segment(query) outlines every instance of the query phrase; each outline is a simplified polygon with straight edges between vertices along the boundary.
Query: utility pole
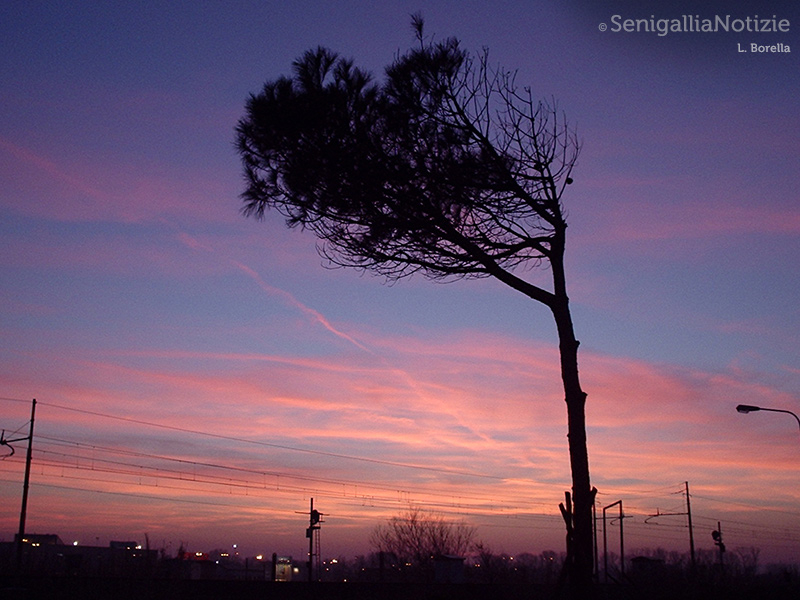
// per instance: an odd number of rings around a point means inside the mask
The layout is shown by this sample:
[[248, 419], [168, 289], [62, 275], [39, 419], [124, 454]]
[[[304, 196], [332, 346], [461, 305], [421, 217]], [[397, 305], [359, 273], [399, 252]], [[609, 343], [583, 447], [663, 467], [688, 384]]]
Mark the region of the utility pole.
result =
[[[308, 581], [313, 582], [314, 559], [316, 556], [319, 570], [320, 555], [319, 557], [319, 535], [322, 513], [314, 509], [314, 501], [312, 497], [310, 500], [309, 519], [309, 526], [306, 531], [306, 535], [309, 540], [308, 563], [307, 561], [308, 573]], [[316, 555], [314, 546], [315, 538], [317, 542]]]
[[690, 553], [692, 572], [696, 573], [696, 562], [694, 541], [690, 499], [688, 480], [685, 483], [685, 490], [687, 510], [689, 534], [690, 548]]
[[32, 457], [32, 446], [34, 427], [36, 403], [36, 399], [32, 399], [32, 404], [28, 435], [24, 437], [12, 439], [5, 439], [5, 432], [0, 433], [0, 445], [7, 445], [11, 450], [11, 455], [14, 455], [14, 448], [9, 444], [27, 440], [28, 444], [26, 458], [26, 463], [24, 476], [22, 500], [20, 514], [19, 529], [17, 537], [16, 549], [17, 553], [17, 569], [20, 570], [22, 565], [23, 545], [23, 539], [25, 535], [25, 528], [30, 477], [30, 472]]
[[675, 494], [684, 493], [686, 497], [686, 512], [676, 513], [661, 513], [659, 509], [657, 509], [656, 514], [650, 516], [645, 519], [645, 523], [647, 523], [652, 519], [665, 516], [675, 516], [686, 515], [688, 519], [691, 569], [692, 574], [696, 573], [696, 562], [694, 541], [692, 519], [689, 489], [688, 480], [684, 484], [684, 492], [675, 492]]
[[716, 531], [712, 531], [712, 537], [714, 540], [716, 546], [718, 546], [719, 552], [719, 562], [721, 569], [724, 565], [724, 553], [726, 550], [725, 545], [723, 542], [721, 527], [721, 524], [718, 520], [718, 526]]
[[624, 547], [623, 524], [624, 518], [622, 500], [619, 500], [603, 508], [603, 528], [604, 566], [604, 573], [605, 581], [608, 582], [608, 561], [607, 538], [606, 513], [608, 509], [618, 505], [619, 507], [620, 535], [620, 569], [621, 575], [624, 575]]
[[598, 550], [597, 525], [597, 509], [596, 498], [594, 498], [592, 505], [593, 526], [594, 558], [594, 573], [595, 581], [599, 581], [599, 573]]

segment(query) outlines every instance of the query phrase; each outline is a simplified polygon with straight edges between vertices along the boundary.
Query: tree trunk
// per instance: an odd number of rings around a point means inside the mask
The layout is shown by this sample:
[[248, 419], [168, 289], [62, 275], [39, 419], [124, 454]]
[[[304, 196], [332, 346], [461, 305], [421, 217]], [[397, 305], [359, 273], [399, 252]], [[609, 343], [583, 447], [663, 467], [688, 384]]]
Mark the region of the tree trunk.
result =
[[568, 441], [572, 481], [573, 512], [572, 516], [573, 536], [571, 545], [572, 555], [567, 557], [571, 587], [579, 597], [590, 587], [593, 569], [593, 542], [592, 509], [594, 497], [590, 482], [587, 442], [585, 422], [585, 405], [586, 395], [581, 389], [579, 380], [577, 354], [579, 342], [575, 338], [567, 296], [563, 293], [558, 295], [551, 307], [558, 330], [561, 370], [568, 416]]

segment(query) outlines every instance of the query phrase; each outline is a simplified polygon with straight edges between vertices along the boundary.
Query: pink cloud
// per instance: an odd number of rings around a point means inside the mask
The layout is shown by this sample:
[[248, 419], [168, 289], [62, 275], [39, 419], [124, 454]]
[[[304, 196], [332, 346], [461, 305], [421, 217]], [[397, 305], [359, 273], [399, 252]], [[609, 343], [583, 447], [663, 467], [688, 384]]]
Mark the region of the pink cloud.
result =
[[[130, 527], [147, 527], [148, 510], [170, 511], [170, 500], [197, 500], [211, 504], [199, 509], [198, 524], [233, 512], [244, 523], [250, 510], [278, 511], [290, 501], [302, 506], [312, 494], [340, 519], [384, 518], [411, 502], [442, 508], [455, 505], [469, 515], [552, 513], [569, 483], [563, 407], [554, 348], [527, 341], [469, 330], [426, 337], [381, 336], [352, 329], [354, 337], [375, 351], [365, 353], [353, 344], [345, 354], [312, 357], [226, 353], [212, 354], [178, 350], [74, 354], [68, 358], [38, 357], [55, 365], [44, 374], [15, 370], [16, 383], [3, 371], [6, 389], [18, 390], [34, 381], [42, 402], [40, 432], [45, 435], [134, 448], [198, 461], [233, 464], [275, 475], [233, 474], [230, 486], [150, 477], [102, 476], [81, 471], [68, 475], [97, 477], [75, 485], [80, 488], [144, 494], [153, 505], [132, 513]], [[595, 483], [605, 494], [635, 497], [636, 491], [690, 480], [700, 494], [762, 502], [760, 490], [784, 484], [794, 476], [794, 432], [786, 431], [785, 444], [767, 444], [763, 427], [776, 431], [782, 424], [735, 414], [735, 403], [785, 404], [790, 398], [767, 384], [755, 384], [734, 371], [719, 373], [691, 370], [584, 352], [580, 363], [588, 399], [590, 457]], [[124, 416], [128, 422], [47, 406], [47, 402], [80, 410]], [[59, 484], [57, 469], [42, 470], [38, 482]], [[129, 500], [109, 495], [97, 498], [114, 507]], [[179, 430], [156, 430], [137, 421], [164, 423]], [[223, 438], [201, 438], [184, 430], [209, 431]], [[63, 523], [74, 517], [72, 505], [65, 507]], [[557, 519], [551, 527], [556, 540], [561, 529]], [[638, 500], [642, 511], [654, 506]], [[492, 476], [474, 478], [466, 473]]]

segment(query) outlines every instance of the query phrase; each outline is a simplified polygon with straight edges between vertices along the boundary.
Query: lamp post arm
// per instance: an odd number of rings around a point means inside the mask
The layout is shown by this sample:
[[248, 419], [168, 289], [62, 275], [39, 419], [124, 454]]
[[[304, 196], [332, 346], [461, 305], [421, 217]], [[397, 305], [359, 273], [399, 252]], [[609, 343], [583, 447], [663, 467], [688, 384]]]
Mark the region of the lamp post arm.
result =
[[798, 424], [799, 429], [800, 427], [800, 417], [798, 417], [798, 415], [791, 411], [781, 409], [763, 408], [763, 406], [760, 410], [764, 411], [784, 413], [789, 414], [794, 417]]

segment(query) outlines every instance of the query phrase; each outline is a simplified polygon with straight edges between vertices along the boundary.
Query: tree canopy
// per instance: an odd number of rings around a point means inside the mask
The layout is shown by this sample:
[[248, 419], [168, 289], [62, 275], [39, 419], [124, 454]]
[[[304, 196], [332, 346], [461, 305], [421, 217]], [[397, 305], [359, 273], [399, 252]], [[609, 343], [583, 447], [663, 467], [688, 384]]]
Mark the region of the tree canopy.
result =
[[416, 21], [419, 45], [388, 66], [383, 83], [322, 46], [307, 52], [293, 64], [294, 76], [267, 82], [260, 94], [249, 97], [246, 117], [237, 125], [238, 145], [245, 169], [244, 213], [261, 217], [271, 207], [285, 215], [288, 224], [313, 230], [321, 240], [320, 251], [333, 265], [360, 267], [395, 280], [420, 271], [432, 279], [495, 276], [541, 301], [549, 302], [550, 295], [511, 275], [514, 268], [524, 263], [537, 263], [563, 252], [563, 230], [567, 227], [560, 201], [580, 148], [574, 133], [551, 105], [534, 101], [530, 89], [516, 88], [514, 73], [490, 67], [486, 51], [476, 59], [462, 49], [454, 37], [435, 43], [423, 41], [421, 22]]
[[449, 521], [440, 515], [423, 512], [419, 507], [411, 507], [406, 511], [388, 520], [385, 524], [379, 525], [373, 530], [370, 538], [374, 551], [392, 554], [402, 564], [409, 564], [414, 568], [426, 570], [431, 567], [435, 558], [443, 556], [464, 556], [473, 549], [476, 529], [463, 521]]

